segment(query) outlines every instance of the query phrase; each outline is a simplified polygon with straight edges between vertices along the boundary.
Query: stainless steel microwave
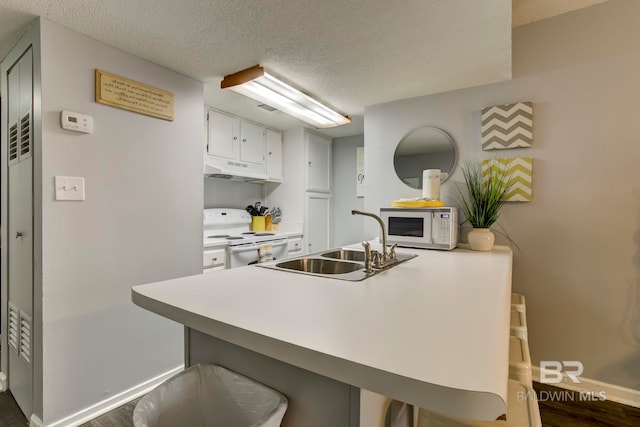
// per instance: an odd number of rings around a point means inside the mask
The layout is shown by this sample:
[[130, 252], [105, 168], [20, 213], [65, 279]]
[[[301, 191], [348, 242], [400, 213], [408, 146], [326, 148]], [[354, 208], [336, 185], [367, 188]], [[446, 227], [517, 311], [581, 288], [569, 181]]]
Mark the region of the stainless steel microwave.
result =
[[457, 207], [442, 207], [440, 208], [380, 208], [380, 215], [387, 229], [387, 243], [392, 244], [396, 243], [398, 246], [418, 248], [450, 250], [456, 247], [458, 242], [458, 220]]

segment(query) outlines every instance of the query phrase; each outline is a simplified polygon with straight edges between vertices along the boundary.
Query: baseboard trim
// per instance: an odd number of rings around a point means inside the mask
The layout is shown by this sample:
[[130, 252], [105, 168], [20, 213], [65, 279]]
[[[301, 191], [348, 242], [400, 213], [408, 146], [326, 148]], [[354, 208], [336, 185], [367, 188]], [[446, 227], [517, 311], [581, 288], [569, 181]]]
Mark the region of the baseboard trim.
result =
[[[607, 400], [633, 407], [640, 408], [640, 390], [635, 390], [586, 378], [579, 376], [580, 383], [576, 384], [571, 381], [567, 375], [563, 373], [563, 380], [556, 384], [549, 384], [549, 385], [560, 388], [573, 391], [580, 391], [593, 393], [594, 395], [598, 396], [600, 392], [605, 392]], [[540, 382], [540, 366], [532, 366], [532, 377], [535, 382]]]
[[7, 378], [5, 374], [1, 372], [0, 373], [0, 392], [6, 391], [7, 389]]
[[164, 381], [183, 370], [185, 366], [179, 366], [171, 370], [102, 401], [95, 404], [76, 413], [47, 425], [47, 427], [76, 427], [129, 402], [147, 393]]
[[42, 421], [37, 415], [33, 414], [32, 414], [29, 421], [29, 427], [42, 427]]

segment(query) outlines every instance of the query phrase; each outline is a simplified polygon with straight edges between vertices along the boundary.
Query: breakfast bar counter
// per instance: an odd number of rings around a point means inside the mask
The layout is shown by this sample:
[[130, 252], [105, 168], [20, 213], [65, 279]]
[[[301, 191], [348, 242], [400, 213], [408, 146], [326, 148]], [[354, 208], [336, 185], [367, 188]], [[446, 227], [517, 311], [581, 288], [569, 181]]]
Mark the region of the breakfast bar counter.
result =
[[139, 306], [185, 325], [186, 365], [216, 363], [249, 376], [284, 393], [289, 399], [289, 409], [282, 426], [358, 426], [358, 389], [362, 388], [441, 413], [477, 419], [494, 420], [506, 412], [512, 252], [506, 247], [496, 247], [490, 252], [474, 252], [469, 250], [437, 251], [402, 249], [397, 252], [416, 253], [417, 257], [366, 279], [354, 282], [274, 270], [251, 266], [136, 286], [132, 290], [132, 300]]

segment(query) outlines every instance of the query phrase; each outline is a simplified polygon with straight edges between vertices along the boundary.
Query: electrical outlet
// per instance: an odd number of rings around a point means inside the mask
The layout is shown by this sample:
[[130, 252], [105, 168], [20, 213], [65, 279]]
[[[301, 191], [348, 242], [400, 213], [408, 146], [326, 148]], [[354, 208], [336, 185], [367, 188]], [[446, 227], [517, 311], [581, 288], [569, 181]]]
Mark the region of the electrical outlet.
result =
[[84, 177], [77, 177], [55, 176], [55, 200], [77, 200], [81, 201], [85, 200], [85, 196]]

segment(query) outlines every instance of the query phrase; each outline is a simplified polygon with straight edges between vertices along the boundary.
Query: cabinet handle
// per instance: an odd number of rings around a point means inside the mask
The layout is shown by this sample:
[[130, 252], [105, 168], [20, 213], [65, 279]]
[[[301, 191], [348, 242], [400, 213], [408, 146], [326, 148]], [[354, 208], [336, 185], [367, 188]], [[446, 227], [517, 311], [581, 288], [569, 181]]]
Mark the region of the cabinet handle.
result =
[[268, 152], [268, 155], [272, 155], [272, 152]]
[[244, 139], [243, 137], [242, 142], [246, 142], [247, 141], [245, 137]]
[[311, 166], [312, 162], [310, 161], [309, 160], [308, 165]]
[[23, 232], [19, 231], [17, 231], [16, 234], [16, 239], [23, 236]]
[[216, 257], [211, 259], [213, 260], [211, 261], [217, 261], [218, 258]]
[[238, 140], [238, 138], [239, 137], [235, 136], [234, 135], [233, 140]]

